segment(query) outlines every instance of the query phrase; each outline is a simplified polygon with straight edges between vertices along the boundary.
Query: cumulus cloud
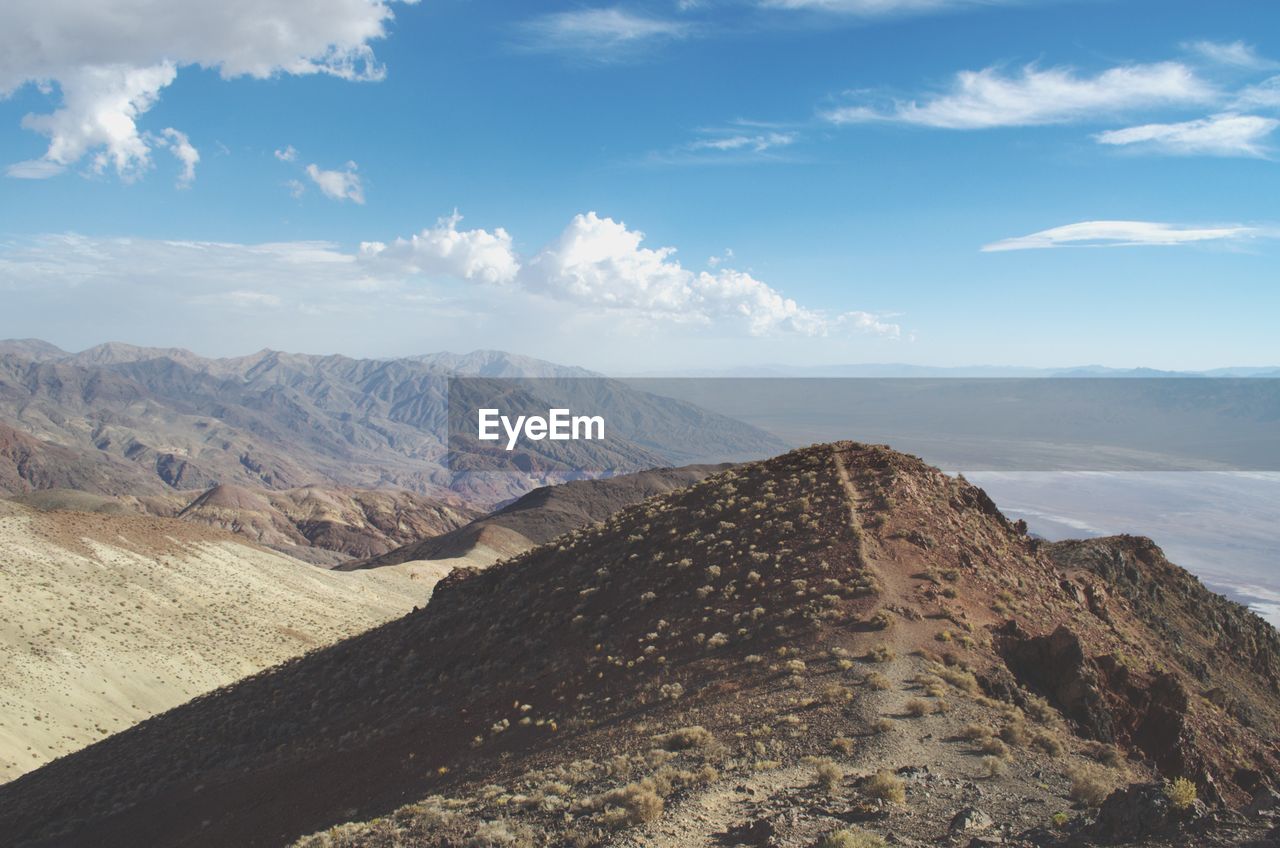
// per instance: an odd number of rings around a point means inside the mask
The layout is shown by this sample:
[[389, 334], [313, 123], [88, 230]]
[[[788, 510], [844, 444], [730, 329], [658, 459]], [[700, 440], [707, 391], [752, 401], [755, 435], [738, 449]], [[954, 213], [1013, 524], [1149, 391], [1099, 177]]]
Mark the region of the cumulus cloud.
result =
[[[129, 302], [180, 303], [218, 309], [386, 312], [389, 303], [467, 301], [470, 319], [487, 320], [502, 312], [570, 316], [577, 322], [602, 328], [715, 326], [727, 335], [821, 337], [861, 334], [894, 340], [902, 335], [897, 324], [867, 310], [830, 313], [800, 305], [749, 272], [727, 266], [733, 255], [726, 250], [722, 263], [701, 272], [688, 269], [676, 259], [674, 247], [646, 247], [643, 234], [618, 221], [590, 212], [575, 216], [556, 238], [526, 259], [519, 255], [505, 229], [463, 229], [457, 212], [408, 238], [363, 243], [355, 252], [325, 241], [248, 244], [129, 238], [95, 238], [71, 234], [41, 236], [0, 244], [0, 293], [56, 299], [59, 292], [76, 290], [75, 303], [110, 302], [118, 295]], [[581, 308], [566, 311], [565, 302]]]
[[1082, 75], [1071, 68], [1039, 68], [1031, 64], [1009, 74], [995, 67], [958, 73], [948, 90], [919, 99], [900, 101], [881, 107], [866, 103], [854, 103], [828, 110], [823, 117], [836, 124], [886, 121], [949, 129], [975, 129], [1056, 124], [1088, 120], [1141, 109], [1210, 102], [1217, 96], [1216, 89], [1187, 66], [1176, 62], [1118, 66], [1094, 75]]
[[363, 187], [356, 163], [349, 161], [342, 170], [323, 170], [313, 163], [306, 166], [305, 173], [325, 196], [341, 201], [348, 200], [361, 205], [365, 202]]
[[845, 327], [896, 337], [900, 328], [863, 311], [834, 316], [802, 307], [746, 272], [725, 268], [694, 273], [674, 258], [674, 247], [643, 247], [644, 233], [626, 228], [625, 224], [590, 212], [576, 216], [556, 240], [549, 244], [527, 263], [519, 278], [530, 290], [581, 305], [631, 313], [650, 318], [682, 322], [708, 323], [725, 318], [744, 321], [751, 334], [760, 335], [779, 331], [819, 337]]
[[1277, 233], [1261, 228], [1242, 225], [1207, 227], [1193, 227], [1154, 222], [1134, 221], [1087, 221], [1049, 229], [1025, 236], [1006, 239], [982, 247], [983, 252], [993, 252], [1078, 246], [1107, 247], [1134, 246], [1169, 246], [1218, 241], [1234, 241], [1263, 237], [1275, 237]]
[[440, 275], [495, 284], [511, 283], [521, 267], [512, 246], [511, 236], [502, 227], [490, 232], [483, 229], [458, 230], [462, 217], [455, 211], [451, 216], [439, 219], [434, 227], [425, 229], [407, 239], [399, 238], [389, 244], [381, 242], [363, 242], [360, 247], [360, 254], [363, 259], [386, 268], [432, 276]]
[[1132, 146], [1176, 155], [1265, 156], [1269, 152], [1265, 142], [1280, 124], [1280, 120], [1265, 117], [1227, 113], [1196, 120], [1168, 124], [1154, 123], [1103, 132], [1093, 136], [1099, 143], [1116, 146]]
[[289, 145], [282, 149], [276, 149], [273, 154], [276, 159], [283, 162], [292, 162], [296, 161], [298, 153], [293, 145]]
[[[264, 78], [279, 74], [328, 74], [351, 80], [374, 80], [383, 76], [369, 43], [385, 36], [393, 0], [170, 0], [163, 2], [152, 0], [8, 0], [0, 6], [0, 98], [30, 83], [60, 93], [61, 103], [52, 113], [26, 116], [22, 125], [49, 137], [49, 148], [38, 163], [18, 163], [7, 170], [12, 177], [50, 176], [89, 156], [91, 170], [101, 172], [110, 167], [124, 178], [135, 178], [149, 167], [154, 139], [139, 129], [138, 122], [183, 67], [194, 66], [218, 70], [225, 79], [243, 76]], [[178, 156], [185, 170], [189, 161]]]
[[610, 61], [629, 56], [634, 50], [662, 42], [685, 38], [693, 32], [691, 26], [686, 22], [642, 15], [618, 7], [608, 8], [593, 8], [545, 14], [525, 22], [522, 26], [524, 38], [523, 46], [530, 50], [566, 53], [602, 61]]

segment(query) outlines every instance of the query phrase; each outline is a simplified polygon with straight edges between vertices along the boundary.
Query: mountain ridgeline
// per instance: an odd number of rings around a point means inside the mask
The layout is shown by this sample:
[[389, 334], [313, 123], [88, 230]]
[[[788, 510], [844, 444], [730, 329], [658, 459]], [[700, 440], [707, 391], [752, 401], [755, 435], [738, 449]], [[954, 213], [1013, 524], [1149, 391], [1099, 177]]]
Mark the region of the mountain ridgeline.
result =
[[[572, 478], [575, 467], [625, 472], [666, 465], [763, 457], [784, 447], [762, 431], [685, 403], [637, 391], [585, 371], [498, 352], [369, 360], [263, 351], [243, 358], [207, 359], [186, 351], [105, 344], [74, 355], [31, 340], [0, 343], [0, 485], [11, 494], [57, 486], [110, 495], [139, 495], [208, 489], [223, 484], [284, 490], [308, 486], [403, 489], [434, 497], [452, 491], [481, 506], [504, 502], [542, 484]], [[473, 473], [447, 456], [448, 379], [461, 376], [498, 381], [517, 377], [564, 388], [589, 379], [598, 406], [609, 411], [613, 436], [607, 445], [542, 441], [525, 447], [513, 466], [528, 472]]]
[[885, 447], [839, 442], [734, 467], [642, 502], [486, 569], [455, 569], [422, 610], [184, 705], [0, 787], [0, 832], [20, 846], [297, 846], [784, 845], [874, 845], [891, 832], [894, 845], [1268, 845], [1276, 833], [1267, 798], [1280, 779], [1280, 686], [1275, 673], [1280, 637], [1248, 611], [1213, 596], [1146, 542], [1123, 537], [1072, 545], [1045, 545], [1002, 516], [982, 490]]

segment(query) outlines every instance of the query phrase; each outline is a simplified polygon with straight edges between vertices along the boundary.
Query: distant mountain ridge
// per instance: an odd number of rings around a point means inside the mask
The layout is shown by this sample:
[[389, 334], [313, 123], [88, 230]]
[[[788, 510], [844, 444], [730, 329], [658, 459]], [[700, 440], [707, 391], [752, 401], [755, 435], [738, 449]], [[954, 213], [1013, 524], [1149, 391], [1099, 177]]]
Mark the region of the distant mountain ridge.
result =
[[[565, 479], [563, 469], [600, 466], [623, 472], [663, 465], [762, 457], [786, 446], [760, 430], [689, 404], [640, 392], [581, 369], [495, 351], [433, 354], [399, 359], [355, 359], [338, 355], [305, 355], [266, 350], [242, 357], [209, 359], [181, 349], [157, 349], [110, 342], [72, 355], [39, 340], [0, 341], [0, 424], [11, 429], [0, 435], [0, 485], [10, 493], [59, 485], [104, 494], [158, 494], [230, 484], [253, 488], [292, 489], [308, 486], [405, 489], [431, 497], [454, 491], [479, 504], [493, 504], [515, 497], [536, 486]], [[526, 449], [528, 473], [475, 474], [446, 467], [447, 390], [450, 378], [460, 376], [560, 381], [596, 378], [595, 396], [616, 415], [615, 437], [606, 447], [570, 442], [540, 442]]]

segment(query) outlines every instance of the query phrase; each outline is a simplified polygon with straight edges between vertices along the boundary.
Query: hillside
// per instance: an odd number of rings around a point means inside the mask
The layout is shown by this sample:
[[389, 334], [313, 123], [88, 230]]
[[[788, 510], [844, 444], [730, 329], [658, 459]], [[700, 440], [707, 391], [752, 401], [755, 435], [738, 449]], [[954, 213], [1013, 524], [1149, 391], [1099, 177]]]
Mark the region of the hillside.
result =
[[232, 485], [219, 485], [206, 491], [134, 496], [105, 496], [64, 488], [44, 489], [11, 497], [11, 501], [40, 510], [63, 510], [117, 514], [137, 514], [177, 518], [186, 522], [222, 529], [282, 553], [327, 567], [353, 558], [381, 555], [411, 541], [446, 533], [464, 525], [477, 514], [451, 495], [444, 502], [400, 490], [307, 487], [289, 490], [254, 489]]
[[363, 631], [425, 602], [440, 571], [407, 568], [348, 575], [331, 573], [263, 549], [224, 532], [183, 521], [117, 513], [38, 511], [0, 500], [0, 666], [0, 781], [7, 780], [199, 695], [317, 647]]
[[342, 564], [341, 569], [373, 568], [412, 561], [433, 560], [467, 560], [456, 564], [488, 565], [497, 559], [515, 555], [563, 534], [604, 520], [620, 510], [650, 497], [670, 492], [728, 468], [728, 464], [686, 466], [679, 468], [662, 468], [595, 480], [579, 480], [533, 490], [505, 507], [448, 532], [420, 539], [377, 556]]
[[[0, 788], [0, 828], [18, 845], [350, 846], [541, 845], [812, 845], [825, 834], [857, 830], [827, 845], [929, 845], [1267, 845], [1266, 788], [1279, 780], [1277, 681], [1267, 673], [1280, 638], [1248, 613], [1223, 605], [1180, 577], [1172, 589], [1160, 558], [1126, 555], [1126, 540], [1096, 541], [1091, 553], [1048, 548], [1005, 519], [980, 489], [883, 447], [841, 442], [734, 468], [648, 501], [483, 571], [456, 570], [438, 585], [429, 607], [172, 711]], [[1164, 593], [1172, 609], [1211, 604], [1219, 624], [1170, 635], [1142, 597]], [[1224, 685], [1243, 710], [1223, 710], [1211, 693]], [[1226, 622], [1255, 635], [1256, 645], [1241, 651]], [[1235, 814], [1257, 792], [1261, 809]]]
[[[398, 488], [435, 498], [450, 490], [481, 506], [505, 502], [537, 486], [582, 476], [575, 468], [630, 472], [660, 465], [767, 456], [785, 447], [763, 431], [681, 402], [638, 391], [583, 371], [498, 352], [369, 360], [263, 351], [243, 357], [210, 360], [184, 350], [143, 348], [112, 343], [69, 355], [29, 341], [0, 343], [0, 424], [37, 441], [8, 450], [0, 433], [0, 490], [14, 493], [56, 485], [103, 494], [156, 494], [226, 485], [284, 490], [303, 487]], [[517, 377], [526, 378], [525, 401], [545, 411], [576, 388], [613, 422], [607, 442], [533, 442], [516, 459], [526, 471], [480, 474], [466, 464], [466, 452], [450, 458], [446, 414], [450, 377], [473, 377], [473, 390]]]

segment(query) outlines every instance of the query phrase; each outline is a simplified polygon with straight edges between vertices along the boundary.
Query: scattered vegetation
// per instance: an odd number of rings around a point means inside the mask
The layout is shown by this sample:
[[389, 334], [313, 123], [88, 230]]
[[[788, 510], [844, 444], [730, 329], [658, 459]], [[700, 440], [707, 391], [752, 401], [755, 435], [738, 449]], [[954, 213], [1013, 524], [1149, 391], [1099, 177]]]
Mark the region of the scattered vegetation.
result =
[[896, 805], [904, 805], [906, 800], [905, 782], [891, 772], [882, 770], [867, 780], [864, 790], [868, 796], [877, 800]]
[[1190, 780], [1184, 777], [1179, 777], [1167, 783], [1164, 789], [1165, 794], [1170, 803], [1175, 809], [1182, 810], [1191, 808], [1197, 800], [1197, 790], [1195, 784]]
[[1089, 807], [1099, 807], [1113, 789], [1114, 781], [1110, 774], [1095, 766], [1082, 765], [1069, 770], [1068, 777], [1071, 783], [1069, 797], [1074, 801]]
[[861, 830], [849, 829], [842, 829], [825, 834], [815, 843], [814, 848], [886, 848], [887, 844], [884, 840], [877, 836]]

